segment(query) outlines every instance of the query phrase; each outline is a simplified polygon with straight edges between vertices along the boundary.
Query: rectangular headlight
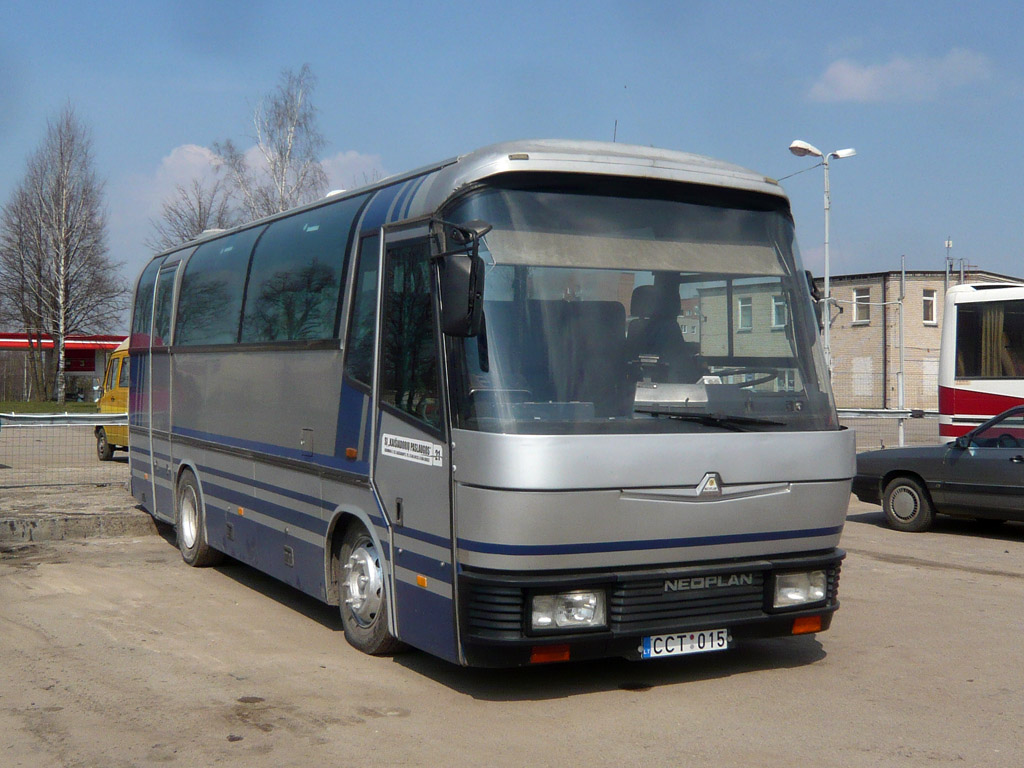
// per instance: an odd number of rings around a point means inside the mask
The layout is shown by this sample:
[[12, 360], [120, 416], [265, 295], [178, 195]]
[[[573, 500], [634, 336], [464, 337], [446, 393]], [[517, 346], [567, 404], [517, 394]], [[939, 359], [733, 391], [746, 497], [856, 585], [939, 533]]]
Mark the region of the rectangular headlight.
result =
[[784, 608], [819, 602], [825, 600], [827, 593], [827, 579], [825, 571], [819, 570], [809, 572], [777, 574], [775, 578], [773, 608]]
[[576, 590], [568, 592], [548, 595], [535, 595], [532, 600], [532, 610], [531, 625], [534, 630], [543, 630], [602, 627], [606, 625], [605, 594], [603, 590]]

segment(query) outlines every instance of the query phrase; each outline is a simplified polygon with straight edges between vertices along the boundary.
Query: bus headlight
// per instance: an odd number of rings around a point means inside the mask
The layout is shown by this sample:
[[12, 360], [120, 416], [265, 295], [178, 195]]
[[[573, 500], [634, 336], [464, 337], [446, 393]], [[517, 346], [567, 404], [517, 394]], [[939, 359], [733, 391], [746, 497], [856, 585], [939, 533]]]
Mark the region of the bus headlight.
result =
[[773, 608], [786, 608], [823, 601], [827, 594], [827, 580], [825, 571], [821, 570], [808, 572], [776, 574], [774, 582], [774, 591]]
[[537, 630], [602, 627], [606, 625], [605, 595], [603, 590], [577, 590], [569, 592], [549, 595], [535, 595], [532, 599], [532, 614], [531, 623], [532, 629]]

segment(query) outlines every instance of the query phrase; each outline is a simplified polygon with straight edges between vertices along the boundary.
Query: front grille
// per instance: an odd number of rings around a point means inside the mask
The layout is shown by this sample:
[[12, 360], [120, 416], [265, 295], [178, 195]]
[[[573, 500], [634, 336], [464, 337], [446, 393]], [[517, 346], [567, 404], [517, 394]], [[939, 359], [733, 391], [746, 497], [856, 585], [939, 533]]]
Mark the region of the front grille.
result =
[[481, 583], [467, 584], [469, 593], [465, 602], [466, 618], [468, 625], [469, 634], [481, 638], [491, 639], [514, 638], [522, 636], [522, 628], [524, 600], [523, 591], [520, 587]]
[[[702, 622], [763, 616], [765, 573], [757, 572], [752, 574], [752, 583], [748, 584], [681, 591], [665, 591], [666, 577], [662, 575], [646, 578], [625, 580], [615, 585], [609, 594], [609, 619], [612, 630], [628, 633], [647, 632], [662, 628], [673, 629], [694, 619]], [[725, 579], [730, 574], [719, 574]]]

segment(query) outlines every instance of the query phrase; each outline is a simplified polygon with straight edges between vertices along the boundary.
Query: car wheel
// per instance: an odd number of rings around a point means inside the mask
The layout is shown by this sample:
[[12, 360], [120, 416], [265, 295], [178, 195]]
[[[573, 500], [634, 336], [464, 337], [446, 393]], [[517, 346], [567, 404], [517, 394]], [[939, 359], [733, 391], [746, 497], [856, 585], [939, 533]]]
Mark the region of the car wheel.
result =
[[111, 460], [113, 453], [113, 449], [109, 443], [104, 429], [101, 426], [96, 433], [97, 443], [97, 455], [100, 461], [107, 461]]
[[340, 612], [346, 640], [355, 648], [371, 655], [385, 655], [400, 649], [402, 644], [388, 631], [388, 598], [385, 574], [381, 562], [381, 557], [371, 536], [360, 523], [352, 523], [344, 535], [338, 556], [340, 597]]
[[196, 477], [190, 472], [186, 471], [181, 477], [177, 490], [177, 503], [176, 526], [177, 542], [184, 561], [189, 565], [196, 567], [202, 567], [220, 564], [223, 560], [224, 554], [210, 547], [207, 537], [205, 511]]
[[921, 532], [930, 528], [934, 520], [934, 509], [927, 491], [919, 481], [910, 477], [897, 477], [886, 486], [883, 497], [883, 507], [887, 523], [896, 530], [910, 532]]

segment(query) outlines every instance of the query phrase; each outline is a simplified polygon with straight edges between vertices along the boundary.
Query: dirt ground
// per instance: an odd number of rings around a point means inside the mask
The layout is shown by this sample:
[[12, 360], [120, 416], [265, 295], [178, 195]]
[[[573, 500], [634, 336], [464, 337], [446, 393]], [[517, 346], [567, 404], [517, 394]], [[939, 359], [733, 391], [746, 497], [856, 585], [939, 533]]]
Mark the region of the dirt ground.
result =
[[943, 520], [927, 534], [899, 534], [883, 527], [879, 509], [853, 501], [843, 543], [848, 551], [840, 588], [842, 606], [829, 633], [748, 643], [723, 653], [654, 662], [607, 661], [516, 670], [462, 670], [414, 651], [385, 659], [363, 656], [345, 643], [335, 611], [240, 565], [194, 570], [183, 565], [167, 528], [158, 536], [0, 546], [0, 766], [15, 768], [225, 765], [251, 767], [300, 765], [475, 766], [663, 765], [750, 766], [1006, 766], [1019, 764], [1019, 746], [1024, 738], [1024, 613], [1024, 525], [1010, 524], [992, 532], [967, 522]]

